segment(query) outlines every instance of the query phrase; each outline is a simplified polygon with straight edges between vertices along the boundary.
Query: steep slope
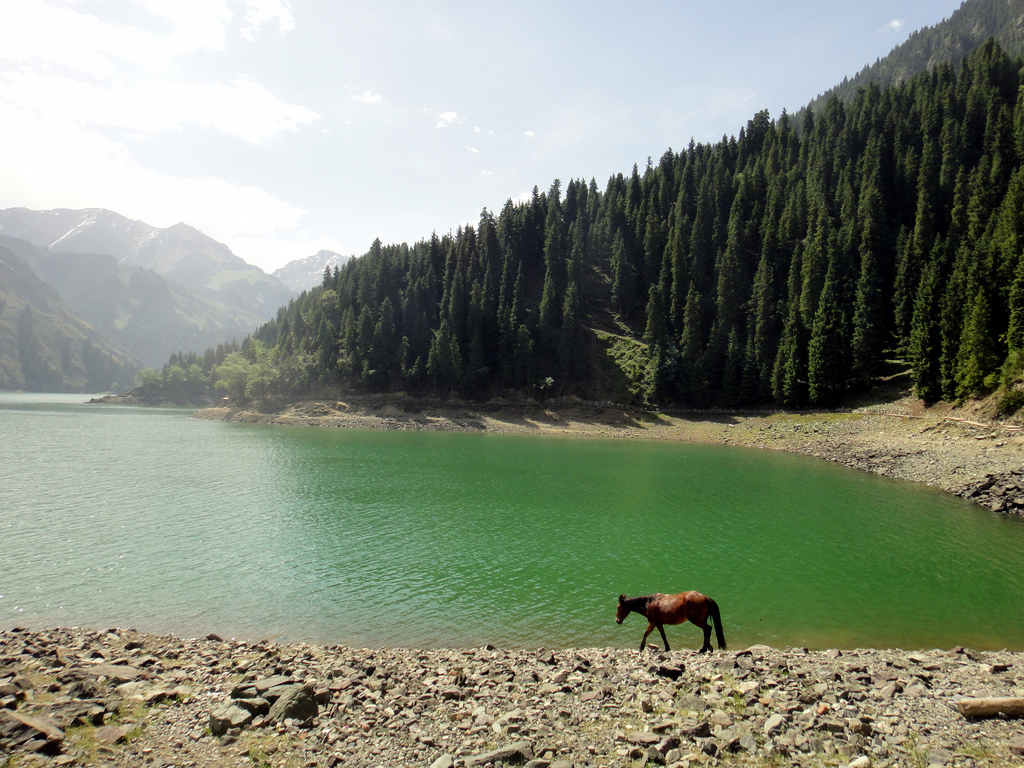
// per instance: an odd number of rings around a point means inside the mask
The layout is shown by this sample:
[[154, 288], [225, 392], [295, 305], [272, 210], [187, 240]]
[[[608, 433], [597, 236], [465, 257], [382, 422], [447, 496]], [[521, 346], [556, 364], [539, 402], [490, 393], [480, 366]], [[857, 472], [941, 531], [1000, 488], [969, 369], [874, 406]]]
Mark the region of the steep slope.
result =
[[250, 333], [263, 321], [248, 311], [215, 302], [146, 268], [120, 262], [113, 256], [99, 254], [55, 253], [20, 239], [0, 235], [0, 243], [33, 268], [39, 277], [57, 289], [61, 297], [77, 315], [110, 337], [148, 366], [160, 368], [172, 353], [183, 350], [208, 348], [233, 339], [240, 340]]
[[313, 255], [302, 259], [294, 260], [273, 272], [272, 276], [276, 277], [286, 286], [297, 293], [309, 289], [322, 282], [323, 274], [325, 268], [333, 269], [342, 265], [351, 258], [328, 250], [322, 250]]
[[0, 389], [25, 389], [33, 391], [69, 391], [96, 392], [130, 386], [141, 363], [109, 338], [79, 318], [60, 298], [54, 288], [41, 281], [30, 267], [5, 247], [0, 246]]
[[103, 209], [33, 211], [22, 208], [0, 210], [0, 234], [23, 239], [55, 253], [93, 253], [109, 255], [124, 263], [142, 266], [192, 289], [208, 299], [240, 309], [261, 319], [271, 318], [294, 294], [279, 281], [234, 255], [229, 248], [183, 222], [163, 230]]
[[306, 391], [408, 392], [439, 397], [579, 397], [593, 402], [654, 402], [671, 407], [742, 407], [775, 401], [789, 407], [832, 407], [866, 388], [901, 380], [926, 402], [962, 400], [1001, 388], [1000, 409], [1009, 413], [1024, 405], [1024, 59], [1011, 58], [990, 38], [958, 70], [947, 64], [895, 86], [860, 92], [847, 106], [835, 99], [799, 133], [787, 114], [773, 122], [766, 109], [756, 114], [738, 135], [713, 146], [693, 143], [682, 153], [666, 152], [657, 165], [611, 177], [605, 190], [575, 179], [481, 217], [478, 226], [411, 244], [375, 245], [281, 311], [224, 371], [237, 376], [232, 398], [284, 398]]
[[938, 24], [915, 31], [903, 44], [894, 48], [890, 54], [863, 69], [856, 75], [812, 100], [804, 109], [820, 110], [833, 95], [848, 103], [860, 89], [870, 83], [882, 86], [898, 84], [923, 71], [929, 71], [939, 63], [950, 63], [957, 66], [989, 38], [994, 38], [1011, 57], [1024, 54], [1024, 0], [965, 0], [956, 12]]

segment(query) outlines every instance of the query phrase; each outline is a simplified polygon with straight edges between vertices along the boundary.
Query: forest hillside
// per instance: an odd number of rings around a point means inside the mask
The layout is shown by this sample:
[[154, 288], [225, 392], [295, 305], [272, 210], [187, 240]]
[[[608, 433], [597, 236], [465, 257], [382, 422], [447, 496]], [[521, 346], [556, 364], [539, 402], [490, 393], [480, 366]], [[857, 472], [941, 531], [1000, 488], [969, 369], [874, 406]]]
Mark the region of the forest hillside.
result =
[[[909, 370], [915, 392], [926, 401], [962, 399], [1002, 387], [1005, 408], [1014, 407], [1024, 341], [1024, 63], [990, 39], [959, 66], [941, 64], [892, 86], [864, 86], [849, 103], [833, 97], [820, 112], [806, 111], [799, 129], [788, 115], [755, 114], [735, 136], [714, 144], [695, 143], [599, 185], [593, 180], [556, 181], [524, 202], [508, 201], [500, 212], [482, 211], [478, 224], [411, 244], [373, 244], [368, 253], [324, 274], [321, 284], [293, 300], [220, 363], [204, 370], [209, 385], [242, 400], [324, 393], [397, 391], [469, 398], [575, 396], [588, 400], [698, 407], [775, 403], [787, 406], [826, 406], [901, 369]], [[202, 361], [196, 354], [171, 359], [180, 370]]]

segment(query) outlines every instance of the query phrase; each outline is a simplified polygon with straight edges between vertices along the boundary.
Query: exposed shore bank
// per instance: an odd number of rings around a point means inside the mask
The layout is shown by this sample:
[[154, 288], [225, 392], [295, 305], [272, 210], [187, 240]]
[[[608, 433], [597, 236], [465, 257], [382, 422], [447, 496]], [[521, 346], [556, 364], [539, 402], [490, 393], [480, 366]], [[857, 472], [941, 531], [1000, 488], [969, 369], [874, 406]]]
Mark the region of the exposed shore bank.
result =
[[1024, 434], [1014, 425], [995, 424], [976, 414], [943, 407], [928, 409], [910, 397], [893, 403], [857, 409], [847, 413], [767, 413], [763, 414], [661, 413], [584, 404], [523, 405], [497, 402], [485, 404], [439, 402], [380, 396], [338, 401], [310, 401], [293, 404], [273, 414], [231, 407], [206, 408], [195, 415], [199, 418], [251, 423], [389, 429], [407, 429], [657, 440], [729, 445], [806, 454], [894, 478], [932, 485], [1000, 512], [1024, 515]]
[[812, 652], [759, 646], [698, 656], [692, 649], [667, 653], [601, 649], [509, 651], [490, 647], [454, 650], [371, 649], [159, 636], [124, 630], [51, 629], [0, 632], [0, 761], [13, 757], [17, 766], [113, 765], [122, 766], [416, 766], [445, 768], [527, 763], [533, 768], [636, 765], [871, 766], [1010, 766], [1024, 764], [1024, 721], [1005, 718], [968, 719], [956, 707], [964, 697], [1024, 697], [1024, 654], [1007, 652], [861, 650]]

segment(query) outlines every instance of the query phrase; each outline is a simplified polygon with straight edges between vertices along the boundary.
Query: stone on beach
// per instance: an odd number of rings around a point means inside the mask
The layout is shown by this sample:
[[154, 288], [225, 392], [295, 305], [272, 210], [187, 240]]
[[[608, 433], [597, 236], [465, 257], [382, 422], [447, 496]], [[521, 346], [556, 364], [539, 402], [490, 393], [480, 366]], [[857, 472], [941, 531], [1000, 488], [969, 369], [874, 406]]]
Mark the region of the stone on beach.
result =
[[[89, 764], [98, 748], [104, 764], [124, 768], [147, 764], [228, 766], [246, 761], [311, 767], [413, 765], [441, 768], [518, 764], [532, 768], [639, 763], [674, 766], [706, 762], [853, 766], [926, 764], [955, 765], [969, 751], [973, 767], [1010, 765], [1021, 756], [1020, 721], [1005, 718], [975, 719], [958, 714], [955, 703], [965, 698], [1024, 697], [1024, 654], [1010, 652], [854, 650], [824, 652], [761, 646], [700, 656], [692, 651], [650, 653], [602, 648], [531, 651], [494, 649], [372, 649], [147, 635], [130, 630], [51, 629], [0, 632], [0, 691], [9, 691], [9, 710], [0, 710], [0, 756], [43, 754], [65, 763]], [[144, 669], [146, 674], [87, 674], [101, 655], [109, 666]]]

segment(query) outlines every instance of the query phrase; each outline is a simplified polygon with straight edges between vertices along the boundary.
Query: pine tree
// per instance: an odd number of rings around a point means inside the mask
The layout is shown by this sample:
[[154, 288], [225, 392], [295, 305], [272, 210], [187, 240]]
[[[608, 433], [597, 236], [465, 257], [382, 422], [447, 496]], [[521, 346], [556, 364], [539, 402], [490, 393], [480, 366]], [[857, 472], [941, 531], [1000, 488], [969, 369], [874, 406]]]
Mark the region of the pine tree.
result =
[[835, 402], [845, 391], [850, 380], [850, 324], [844, 301], [844, 277], [837, 259], [830, 268], [822, 292], [808, 344], [808, 392], [811, 404], [827, 404]]
[[427, 365], [427, 372], [435, 389], [450, 392], [454, 391], [461, 385], [462, 377], [462, 360], [458, 342], [447, 321], [443, 319], [440, 326], [434, 334], [433, 340], [430, 350]]
[[852, 352], [854, 373], [858, 378], [869, 379], [875, 375], [888, 340], [888, 325], [886, 321], [889, 314], [886, 301], [883, 268], [885, 249], [882, 197], [877, 185], [877, 174], [863, 187], [858, 215], [862, 227], [859, 246], [860, 272], [857, 282], [853, 326]]
[[972, 299], [961, 338], [959, 352], [957, 358], [957, 397], [965, 398], [989, 388], [995, 384], [988, 381], [988, 376], [997, 370], [1001, 361], [996, 355], [990, 327], [990, 307], [988, 299], [984, 291], [978, 291]]
[[939, 310], [940, 291], [938, 262], [933, 260], [925, 269], [922, 275], [916, 299], [911, 328], [908, 356], [912, 365], [912, 375], [915, 394], [927, 403], [934, 403], [942, 398], [940, 357], [941, 339], [939, 331]]
[[566, 295], [562, 310], [562, 325], [560, 341], [560, 361], [562, 378], [569, 381], [581, 381], [585, 379], [587, 371], [587, 337], [582, 320], [582, 309], [579, 298], [579, 292], [576, 282], [570, 282], [566, 291]]
[[627, 253], [625, 239], [620, 231], [615, 237], [612, 249], [612, 259], [611, 263], [612, 283], [611, 300], [614, 308], [623, 316], [629, 319], [635, 312], [636, 279], [635, 270]]

